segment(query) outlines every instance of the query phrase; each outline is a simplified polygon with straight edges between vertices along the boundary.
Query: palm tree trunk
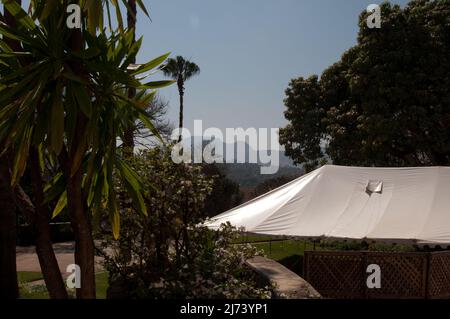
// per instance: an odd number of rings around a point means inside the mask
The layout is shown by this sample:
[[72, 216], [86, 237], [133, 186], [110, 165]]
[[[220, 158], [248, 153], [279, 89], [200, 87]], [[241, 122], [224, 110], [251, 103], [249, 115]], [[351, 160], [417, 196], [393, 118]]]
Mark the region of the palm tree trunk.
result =
[[183, 106], [184, 98], [184, 82], [182, 77], [180, 76], [179, 75], [177, 82], [179, 93], [180, 102], [179, 119], [179, 138], [178, 142], [180, 142], [182, 139], [183, 118], [183, 110], [184, 104]]
[[61, 275], [56, 257], [52, 246], [50, 224], [50, 216], [48, 208], [44, 203], [44, 198], [43, 183], [42, 179], [38, 153], [37, 149], [33, 147], [30, 151], [30, 166], [32, 190], [33, 192], [35, 203], [35, 213], [34, 230], [36, 245], [36, 250], [46, 286], [50, 296], [53, 299], [67, 299], [68, 296], [63, 279]]
[[81, 275], [81, 287], [76, 290], [77, 298], [86, 299], [95, 299], [96, 295], [95, 284], [94, 244], [93, 240], [91, 222], [84, 204], [84, 198], [81, 190], [82, 182], [81, 168], [69, 180], [67, 189], [68, 205], [71, 217], [71, 224], [74, 232], [75, 240], [75, 263], [80, 267]]
[[[124, 131], [124, 154], [128, 157], [132, 157], [135, 145], [134, 141], [135, 125], [131, 125]], [[135, 0], [128, 0], [128, 5], [129, 7], [127, 13], [127, 25], [129, 30], [133, 30], [133, 42], [135, 42], [135, 34], [137, 14], [137, 8]], [[136, 95], [136, 88], [128, 88], [128, 98], [133, 99]], [[137, 62], [134, 58], [129, 62], [133, 64]]]
[[[61, 165], [65, 165], [66, 173], [68, 177], [67, 192], [68, 208], [71, 218], [71, 223], [75, 239], [75, 263], [80, 267], [81, 275], [81, 288], [76, 289], [77, 298], [88, 299], [96, 299], [94, 256], [95, 252], [92, 231], [91, 221], [82, 189], [82, 181], [83, 177], [81, 165], [72, 175], [73, 160], [78, 149], [83, 143], [87, 120], [84, 114], [80, 111], [76, 119], [75, 134], [68, 154], [63, 150], [60, 155]], [[76, 52], [82, 50], [83, 46], [83, 41], [81, 31], [75, 28], [72, 32], [69, 40], [71, 49]], [[74, 73], [81, 78], [85, 77], [83, 65], [76, 61], [71, 61], [71, 66]]]
[[73, 160], [75, 152], [83, 137], [86, 119], [83, 114], [80, 113], [77, 119], [75, 135], [72, 147], [69, 155], [64, 148], [59, 156], [61, 165], [66, 164], [64, 168], [67, 176], [69, 176], [67, 184], [67, 205], [71, 220], [71, 224], [75, 239], [75, 263], [80, 267], [81, 287], [76, 289], [76, 296], [80, 299], [95, 299], [96, 295], [95, 282], [95, 251], [92, 230], [91, 220], [85, 202], [85, 198], [82, 189], [82, 181], [83, 177], [81, 167], [72, 175]]
[[16, 270], [16, 218], [13, 192], [10, 183], [10, 163], [8, 153], [0, 158], [0, 299], [14, 299], [18, 297], [18, 286]]

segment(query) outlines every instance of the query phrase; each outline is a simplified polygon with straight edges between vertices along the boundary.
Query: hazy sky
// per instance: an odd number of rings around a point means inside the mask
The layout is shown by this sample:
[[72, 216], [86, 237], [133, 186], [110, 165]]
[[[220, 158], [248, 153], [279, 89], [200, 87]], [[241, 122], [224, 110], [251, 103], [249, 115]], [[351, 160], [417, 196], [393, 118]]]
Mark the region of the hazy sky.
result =
[[[356, 43], [358, 15], [371, 3], [380, 3], [373, 0], [159, 0], [145, 1], [151, 12], [152, 21], [139, 14], [138, 33], [144, 35], [144, 43], [139, 62], [143, 62], [171, 50], [172, 56], [179, 55], [189, 58], [200, 66], [201, 74], [187, 82], [185, 98], [185, 127], [192, 130], [194, 119], [203, 119], [204, 126], [224, 128], [229, 127], [281, 127], [285, 125], [283, 100], [284, 92], [291, 78], [321, 73], [326, 67], [339, 60], [342, 53]], [[169, 119], [178, 126], [178, 90], [174, 87], [161, 89], [161, 94], [170, 102]], [[404, 5], [406, 0], [391, 1]]]

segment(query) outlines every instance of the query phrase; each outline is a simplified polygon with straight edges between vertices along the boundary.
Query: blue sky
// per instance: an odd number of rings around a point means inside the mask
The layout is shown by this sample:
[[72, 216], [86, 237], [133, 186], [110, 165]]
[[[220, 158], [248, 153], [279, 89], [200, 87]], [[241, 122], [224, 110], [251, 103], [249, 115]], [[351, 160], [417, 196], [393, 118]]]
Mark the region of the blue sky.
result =
[[[144, 36], [144, 44], [138, 62], [143, 62], [168, 51], [172, 51], [172, 56], [179, 55], [189, 58], [200, 66], [201, 74], [186, 83], [185, 108], [185, 126], [192, 131], [194, 118], [203, 120], [204, 127], [256, 127], [281, 127], [285, 125], [283, 100], [284, 92], [291, 78], [321, 73], [326, 67], [339, 60], [342, 53], [356, 43], [358, 15], [371, 3], [380, 3], [373, 0], [169, 0], [149, 1], [145, 0], [150, 12], [152, 21], [139, 14], [138, 33]], [[169, 117], [173, 124], [178, 125], [178, 90], [174, 87], [161, 89], [161, 95], [170, 102]], [[404, 6], [406, 0], [390, 1]]]

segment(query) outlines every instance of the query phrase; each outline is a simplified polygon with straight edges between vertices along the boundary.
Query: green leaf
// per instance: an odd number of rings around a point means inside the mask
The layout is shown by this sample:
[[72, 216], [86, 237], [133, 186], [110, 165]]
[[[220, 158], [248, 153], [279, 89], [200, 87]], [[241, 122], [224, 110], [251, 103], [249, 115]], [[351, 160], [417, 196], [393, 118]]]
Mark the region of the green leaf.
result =
[[142, 122], [152, 134], [158, 138], [162, 143], [163, 141], [163, 140], [158, 131], [155, 127], [146, 113], [140, 113], [139, 116], [139, 118]]
[[23, 42], [27, 44], [31, 43], [30, 42], [28, 38], [18, 32], [18, 31], [11, 28], [2, 22], [0, 22], [0, 34], [4, 36], [5, 37], [15, 40]]
[[141, 111], [144, 111], [147, 106], [147, 105], [141, 102], [134, 99], [131, 99], [124, 95], [120, 93], [117, 93], [113, 95], [135, 107], [134, 108]]
[[[77, 82], [84, 85], [89, 85], [89, 81], [86, 80], [79, 76], [74, 74], [70, 69], [70, 68], [66, 63], [64, 66], [65, 71], [66, 69], [67, 71], [62, 74], [66, 79]], [[77, 54], [81, 54], [83, 53], [79, 53]]]
[[117, 0], [111, 0], [115, 8], [116, 12], [118, 27], [120, 32], [123, 32], [123, 20], [120, 8], [120, 6]]
[[39, 143], [38, 150], [39, 166], [42, 172], [43, 171], [45, 170], [45, 162], [44, 155], [43, 144], [41, 143], [40, 145]]
[[66, 176], [61, 173], [57, 173], [53, 178], [45, 187], [44, 189], [45, 195], [44, 203], [49, 203], [62, 194], [66, 188], [67, 182]]
[[67, 205], [67, 193], [65, 190], [61, 195], [53, 211], [52, 215], [52, 219], [58, 216], [61, 212]]
[[152, 102], [156, 95], [157, 91], [152, 91], [148, 94], [147, 95], [145, 90], [142, 90], [141, 92], [140, 90], [136, 96], [136, 100], [137, 99], [146, 105], [150, 104]]
[[13, 51], [7, 43], [0, 39], [0, 49], [1, 49], [5, 52], [13, 52]]
[[136, 57], [136, 56], [140, 49], [142, 44], [143, 38], [144, 37], [140, 37], [137, 41], [135, 41], [130, 48], [127, 53], [127, 59], [123, 62], [121, 67], [122, 69], [126, 69]]
[[93, 35], [97, 34], [96, 33], [97, 28], [102, 29], [103, 25], [103, 19], [102, 15], [103, 11], [102, 2], [97, 0], [95, 1], [91, 1], [90, 5], [88, 9], [88, 28], [89, 32]]
[[51, 147], [55, 154], [58, 155], [60, 154], [64, 141], [64, 110], [62, 98], [62, 83], [58, 82], [53, 99], [51, 117]]
[[0, 57], [10, 57], [27, 56], [32, 56], [32, 54], [28, 52], [8, 52], [4, 53], [0, 53]]
[[149, 82], [139, 87], [141, 89], [157, 89], [161, 88], [166, 87], [176, 82], [177, 81], [171, 80], [163, 80], [161, 81], [155, 81]]
[[73, 157], [71, 171], [70, 173], [71, 177], [77, 172], [80, 167], [86, 151], [86, 138], [87, 137], [83, 136]]
[[114, 192], [112, 190], [111, 193], [109, 197], [109, 201], [110, 219], [113, 235], [114, 239], [118, 239], [120, 235], [120, 215]]
[[74, 84], [74, 88], [73, 92], [76, 99], [80, 108], [85, 115], [89, 118], [91, 117], [92, 113], [92, 103], [91, 98], [85, 86], [77, 84]]
[[[91, 59], [101, 54], [102, 53], [100, 49], [96, 47], [89, 47], [89, 48], [83, 51], [79, 52], [72, 52], [73, 55], [79, 58], [84, 59]], [[82, 80], [85, 82], [88, 82], [84, 80]]]
[[29, 152], [31, 137], [31, 133], [32, 129], [28, 127], [24, 131], [21, 136], [18, 148], [16, 151], [16, 154], [13, 167], [11, 179], [11, 186], [14, 187], [17, 185], [25, 170]]
[[36, 26], [34, 22], [27, 13], [21, 7], [15, 0], [2, 0], [3, 3], [5, 7], [14, 17], [19, 24], [29, 30], [33, 30], [37, 27]]
[[[70, 71], [65, 71], [67, 72], [62, 73], [63, 76], [68, 79], [72, 81], [74, 81], [84, 85], [88, 85], [89, 83], [89, 82], [81, 77], [80, 77], [76, 75]], [[68, 70], [67, 67], [66, 69]]]
[[145, 6], [142, 1], [143, 0], [136, 0], [137, 3], [140, 8], [144, 13], [146, 16], [150, 18], [150, 16]]
[[170, 52], [160, 56], [141, 66], [138, 70], [131, 74], [135, 75], [138, 75], [153, 69], [160, 65], [167, 59], [170, 54]]
[[[0, 64], [1, 64], [9, 68], [10, 66], [10, 65], [2, 60], [0, 60]], [[0, 85], [0, 92], [5, 86], [4, 85]]]
[[58, 4], [59, 1], [57, 0], [47, 0], [45, 3], [45, 4], [39, 18], [40, 21], [43, 21], [47, 19], [47, 18], [50, 14], [55, 8]]
[[135, 206], [140, 213], [146, 216], [148, 215], [146, 206], [142, 194], [142, 186], [138, 176], [132, 169], [129, 165], [120, 159], [121, 158], [116, 157], [116, 165], [119, 170], [121, 176], [128, 193], [132, 199]]
[[[25, 88], [29, 88], [34, 87], [37, 75], [39, 71], [39, 69], [26, 76], [18, 83], [12, 84], [14, 85], [7, 85], [9, 86], [9, 90], [0, 96], [0, 103], [3, 102], [10, 100], [10, 102], [17, 99], [17, 98], [21, 98], [21, 92], [23, 96], [23, 93]], [[5, 78], [1, 79], [0, 80], [0, 81], [5, 80]], [[9, 99], [14, 98], [11, 100]]]

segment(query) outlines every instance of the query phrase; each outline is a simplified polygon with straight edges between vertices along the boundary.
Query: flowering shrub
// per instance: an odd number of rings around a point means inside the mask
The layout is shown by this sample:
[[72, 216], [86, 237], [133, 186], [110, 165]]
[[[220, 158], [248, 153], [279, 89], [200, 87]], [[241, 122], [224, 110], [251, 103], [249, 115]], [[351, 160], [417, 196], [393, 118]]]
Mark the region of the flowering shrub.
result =
[[257, 255], [258, 251], [252, 245], [233, 245], [238, 232], [230, 225], [224, 225], [216, 232], [201, 226], [204, 219], [202, 214], [204, 201], [211, 190], [212, 181], [200, 172], [200, 167], [184, 164], [175, 164], [170, 160], [168, 152], [160, 149], [143, 152], [133, 160], [132, 166], [141, 177], [146, 190], [145, 199], [148, 216], [136, 213], [125, 193], [120, 193], [122, 227], [119, 240], [109, 240], [103, 241], [104, 264], [110, 275], [110, 289], [108, 294], [110, 298], [267, 298], [271, 296], [269, 287], [259, 289], [256, 275], [246, 266], [245, 261]]

